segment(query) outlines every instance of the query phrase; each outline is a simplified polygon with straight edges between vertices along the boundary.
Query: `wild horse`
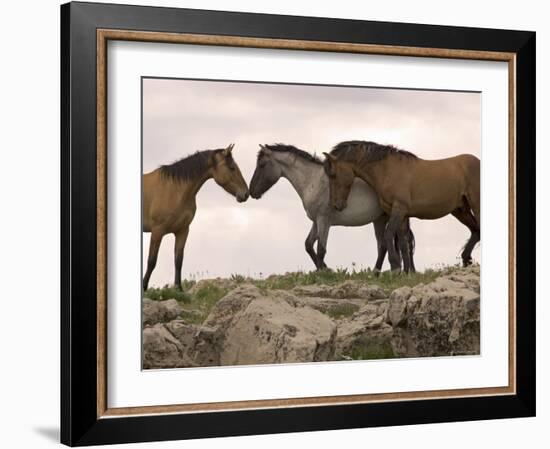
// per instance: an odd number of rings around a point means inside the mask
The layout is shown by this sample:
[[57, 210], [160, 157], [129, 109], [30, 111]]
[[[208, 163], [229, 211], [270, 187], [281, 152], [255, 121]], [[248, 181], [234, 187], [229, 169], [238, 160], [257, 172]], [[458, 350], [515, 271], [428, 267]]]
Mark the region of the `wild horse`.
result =
[[[329, 204], [329, 180], [323, 170], [323, 162], [309, 153], [290, 145], [276, 144], [272, 145], [260, 145], [256, 167], [250, 185], [250, 195], [257, 200], [282, 177], [289, 181], [300, 197], [307, 216], [313, 223], [305, 242], [306, 249], [317, 269], [326, 268], [325, 257], [330, 226], [362, 226], [373, 222], [377, 242], [378, 256], [375, 266], [376, 270], [380, 271], [387, 251], [383, 233], [388, 219], [379, 206], [377, 195], [372, 188], [360, 180], [353, 181], [347, 210], [335, 211]], [[411, 262], [413, 258], [414, 238], [412, 231], [408, 227], [405, 236]], [[317, 240], [317, 252], [313, 247]]]
[[[436, 219], [452, 214], [472, 232], [462, 252], [462, 256], [464, 267], [472, 263], [471, 252], [480, 239], [480, 161], [476, 156], [465, 154], [441, 160], [424, 160], [411, 153], [393, 147], [365, 141], [347, 141], [336, 145], [330, 153], [324, 153], [326, 157], [324, 167], [330, 181], [330, 203], [338, 211], [345, 211], [356, 177], [364, 180], [376, 191], [382, 208], [389, 218], [385, 233], [392, 270], [400, 270], [400, 261], [398, 253], [393, 243], [395, 235], [400, 237], [405, 235], [405, 223], [410, 216], [422, 219]], [[406, 273], [412, 268], [406, 239], [398, 239]]]
[[177, 288], [181, 290], [181, 272], [184, 249], [190, 226], [195, 214], [196, 208], [195, 198], [199, 190], [208, 179], [213, 178], [215, 182], [232, 195], [236, 197], [238, 202], [245, 202], [249, 195], [248, 188], [239, 169], [232, 156], [233, 144], [224, 149], [210, 150], [198, 152], [169, 165], [164, 165], [153, 171], [143, 176], [143, 232], [151, 232], [151, 237], [146, 272], [143, 279], [143, 290], [147, 289], [151, 274], [156, 265], [159, 248], [164, 235], [171, 233], [175, 234], [175, 248], [174, 252], [175, 274], [174, 283]]

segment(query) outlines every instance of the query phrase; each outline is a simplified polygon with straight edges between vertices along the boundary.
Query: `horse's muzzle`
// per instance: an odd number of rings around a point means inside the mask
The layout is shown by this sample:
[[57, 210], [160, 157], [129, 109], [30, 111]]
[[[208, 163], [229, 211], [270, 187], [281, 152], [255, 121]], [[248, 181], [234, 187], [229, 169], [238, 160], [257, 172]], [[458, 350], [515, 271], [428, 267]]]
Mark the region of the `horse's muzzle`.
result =
[[245, 193], [241, 193], [236, 196], [238, 202], [240, 203], [244, 202], [248, 199], [249, 195], [249, 193], [247, 190]]

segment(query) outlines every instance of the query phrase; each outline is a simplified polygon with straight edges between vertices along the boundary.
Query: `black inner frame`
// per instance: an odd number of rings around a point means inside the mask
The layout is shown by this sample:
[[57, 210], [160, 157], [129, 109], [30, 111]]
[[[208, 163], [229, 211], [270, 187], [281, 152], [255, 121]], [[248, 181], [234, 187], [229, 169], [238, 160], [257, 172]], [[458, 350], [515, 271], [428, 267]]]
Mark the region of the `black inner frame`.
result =
[[[334, 19], [87, 3], [70, 3], [61, 6], [61, 409], [61, 442], [70, 446], [338, 429], [535, 416], [535, 75], [535, 32]], [[516, 178], [517, 184], [516, 273], [516, 377], [517, 393], [513, 395], [404, 401], [363, 404], [340, 405], [108, 418], [97, 418], [96, 274], [97, 220], [96, 167], [96, 32], [98, 28], [270, 38], [506, 52], [516, 53]]]

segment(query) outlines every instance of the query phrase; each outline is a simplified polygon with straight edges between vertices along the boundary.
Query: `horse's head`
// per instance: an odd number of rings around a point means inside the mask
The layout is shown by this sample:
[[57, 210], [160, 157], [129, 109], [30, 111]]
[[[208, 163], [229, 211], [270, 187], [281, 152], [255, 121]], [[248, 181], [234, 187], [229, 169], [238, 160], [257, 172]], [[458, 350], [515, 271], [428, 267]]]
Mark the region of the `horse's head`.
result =
[[347, 201], [355, 176], [353, 169], [350, 163], [346, 161], [340, 160], [334, 155], [329, 153], [322, 153], [325, 155], [324, 168], [325, 172], [329, 178], [330, 202], [331, 204], [336, 210], [341, 211], [345, 209], [347, 205]]
[[278, 181], [282, 174], [282, 170], [280, 164], [273, 158], [273, 151], [266, 146], [260, 144], [260, 151], [258, 155], [256, 167], [250, 183], [250, 193], [253, 199], [258, 199]]
[[232, 156], [232, 151], [235, 144], [230, 144], [227, 148], [214, 153], [213, 160], [212, 175], [216, 183], [229, 193], [237, 198], [237, 201], [242, 202], [247, 201], [249, 194], [248, 187], [244, 179], [238, 166]]

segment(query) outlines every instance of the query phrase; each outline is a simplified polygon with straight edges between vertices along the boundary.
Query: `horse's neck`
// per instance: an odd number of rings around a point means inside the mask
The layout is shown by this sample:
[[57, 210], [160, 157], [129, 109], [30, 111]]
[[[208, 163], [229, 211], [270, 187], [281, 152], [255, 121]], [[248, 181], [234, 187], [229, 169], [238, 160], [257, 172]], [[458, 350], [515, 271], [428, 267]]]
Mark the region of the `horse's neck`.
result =
[[183, 195], [182, 201], [186, 202], [195, 198], [197, 194], [204, 184], [207, 181], [213, 177], [209, 169], [202, 174], [186, 181], [185, 183], [179, 184], [180, 191]]
[[303, 160], [299, 157], [294, 156], [295, 160], [287, 160], [281, 164], [282, 168], [282, 175], [289, 181], [303, 201], [305, 203], [308, 197], [312, 195], [316, 187], [318, 179], [322, 173], [323, 169], [321, 165], [308, 161]]
[[364, 181], [376, 190], [379, 184], [386, 176], [386, 160], [382, 160], [374, 162], [359, 164], [361, 163], [356, 163], [354, 169], [355, 175]]

